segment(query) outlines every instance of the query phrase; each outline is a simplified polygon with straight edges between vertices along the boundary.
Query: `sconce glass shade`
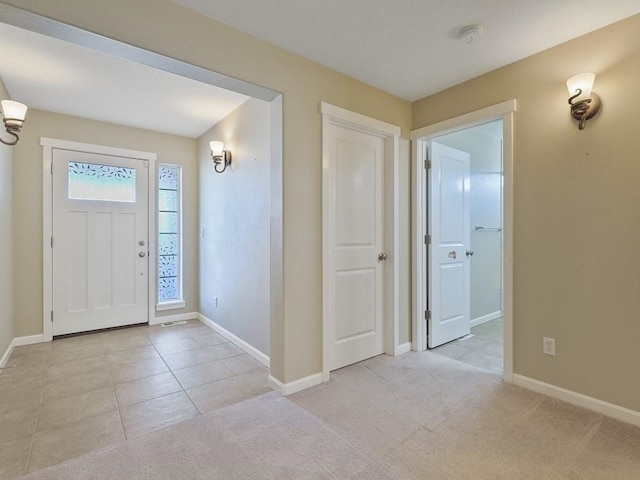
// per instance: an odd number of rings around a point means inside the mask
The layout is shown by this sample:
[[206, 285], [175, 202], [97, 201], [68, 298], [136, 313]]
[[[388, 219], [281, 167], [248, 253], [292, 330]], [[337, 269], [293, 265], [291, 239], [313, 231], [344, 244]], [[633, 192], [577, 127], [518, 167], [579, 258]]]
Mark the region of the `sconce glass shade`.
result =
[[219, 141], [211, 141], [210, 143], [210, 147], [212, 156], [222, 156], [224, 151], [224, 143]]
[[576, 100], [580, 100], [585, 99], [590, 97], [595, 79], [595, 73], [581, 73], [583, 74], [576, 75], [568, 79], [566, 83], [569, 94], [571, 96], [575, 95], [579, 88], [582, 92], [581, 94]]
[[14, 101], [10, 100], [2, 100], [0, 103], [2, 112], [4, 119], [5, 125], [12, 125], [21, 126], [25, 119], [26, 118], [27, 106], [19, 102]]

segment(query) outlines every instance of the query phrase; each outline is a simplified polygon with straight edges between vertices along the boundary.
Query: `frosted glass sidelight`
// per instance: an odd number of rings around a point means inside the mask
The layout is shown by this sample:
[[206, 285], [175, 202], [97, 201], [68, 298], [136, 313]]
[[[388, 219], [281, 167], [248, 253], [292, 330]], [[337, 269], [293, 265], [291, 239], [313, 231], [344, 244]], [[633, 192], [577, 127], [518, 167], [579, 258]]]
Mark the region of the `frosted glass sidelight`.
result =
[[181, 255], [180, 251], [181, 235], [181, 199], [180, 195], [181, 177], [180, 167], [175, 165], [159, 165], [158, 170], [158, 298], [159, 303], [169, 303], [180, 299], [182, 294], [181, 289]]
[[167, 190], [159, 190], [159, 212], [168, 211], [173, 212], [177, 211], [177, 191]]
[[176, 233], [178, 230], [178, 216], [177, 212], [159, 212], [158, 219], [159, 226], [158, 229], [159, 233]]
[[118, 167], [105, 165], [76, 162], [69, 162], [68, 171], [68, 199], [80, 200], [111, 201], [136, 203], [136, 172], [135, 168]]
[[174, 300], [178, 297], [177, 278], [173, 277], [166, 278], [159, 278], [159, 291], [158, 293], [160, 302]]
[[178, 274], [178, 259], [177, 255], [161, 255], [159, 258], [159, 266], [158, 264], [159, 276], [161, 278], [172, 277], [176, 277]]
[[171, 234], [159, 234], [159, 255], [178, 255], [178, 242], [177, 234], [173, 233]]
[[177, 190], [178, 186], [178, 171], [176, 168], [172, 168], [161, 166], [159, 169], [159, 188], [162, 189]]

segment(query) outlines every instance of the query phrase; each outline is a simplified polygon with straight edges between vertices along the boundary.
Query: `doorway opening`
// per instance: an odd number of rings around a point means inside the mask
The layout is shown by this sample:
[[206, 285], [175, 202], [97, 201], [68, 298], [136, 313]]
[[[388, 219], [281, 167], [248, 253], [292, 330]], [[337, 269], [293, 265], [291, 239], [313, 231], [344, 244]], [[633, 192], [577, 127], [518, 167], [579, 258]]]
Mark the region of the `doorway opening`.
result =
[[505, 381], [512, 383], [513, 369], [512, 207], [513, 199], [513, 114], [515, 110], [515, 99], [411, 132], [415, 143], [413, 164], [414, 168], [413, 224], [414, 240], [414, 282], [413, 349], [419, 351], [430, 350], [502, 375]]
[[468, 312], [464, 312], [463, 335], [450, 340], [443, 338], [438, 342], [426, 342], [433, 352], [499, 374], [503, 374], [503, 273], [502, 269], [503, 195], [503, 169], [502, 165], [503, 121], [500, 119], [435, 137], [430, 142], [441, 145], [469, 154], [468, 215], [465, 226], [468, 231], [469, 247], [465, 253], [468, 271]]

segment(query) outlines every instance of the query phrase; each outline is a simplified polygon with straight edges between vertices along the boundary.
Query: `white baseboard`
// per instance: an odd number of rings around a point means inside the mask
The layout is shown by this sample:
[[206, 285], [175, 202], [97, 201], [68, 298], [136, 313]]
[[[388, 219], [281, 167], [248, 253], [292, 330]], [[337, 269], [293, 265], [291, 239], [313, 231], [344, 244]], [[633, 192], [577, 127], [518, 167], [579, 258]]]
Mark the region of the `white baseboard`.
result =
[[270, 369], [270, 358], [262, 352], [216, 323], [203, 315], [198, 313], [197, 318], [203, 323], [211, 328], [217, 333], [221, 335], [251, 356]]
[[0, 368], [4, 368], [7, 364], [9, 359], [11, 356], [13, 352], [14, 346], [12, 341], [8, 346], [5, 352], [0, 359]]
[[393, 356], [398, 356], [407, 353], [411, 351], [412, 346], [411, 342], [409, 342], [396, 346], [395, 351], [395, 355]]
[[45, 340], [42, 334], [37, 334], [39, 335], [34, 335], [14, 338], [3, 355], [0, 359], [0, 368], [4, 368], [12, 354], [15, 347], [41, 343]]
[[323, 383], [323, 373], [317, 373], [294, 381], [286, 384], [284, 384], [269, 374], [268, 380], [269, 386], [280, 395], [287, 396]]
[[635, 411], [591, 397], [582, 394], [549, 384], [517, 374], [513, 374], [513, 384], [566, 402], [633, 425], [640, 427], [640, 412]]
[[472, 327], [474, 327], [490, 321], [494, 320], [503, 316], [503, 312], [501, 311], [497, 311], [471, 320], [470, 325]]
[[149, 325], [157, 325], [170, 322], [188, 320], [199, 319], [199, 314], [196, 312], [187, 313], [172, 315], [156, 317], [149, 321]]

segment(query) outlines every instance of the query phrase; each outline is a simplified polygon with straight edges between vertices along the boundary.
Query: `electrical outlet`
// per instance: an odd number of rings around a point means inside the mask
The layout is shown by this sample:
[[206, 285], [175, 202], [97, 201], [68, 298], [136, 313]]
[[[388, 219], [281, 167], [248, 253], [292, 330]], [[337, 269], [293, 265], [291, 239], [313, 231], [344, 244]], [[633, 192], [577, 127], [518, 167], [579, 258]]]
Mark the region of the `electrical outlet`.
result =
[[543, 353], [547, 355], [555, 356], [556, 355], [555, 344], [555, 339], [553, 338], [543, 337]]

